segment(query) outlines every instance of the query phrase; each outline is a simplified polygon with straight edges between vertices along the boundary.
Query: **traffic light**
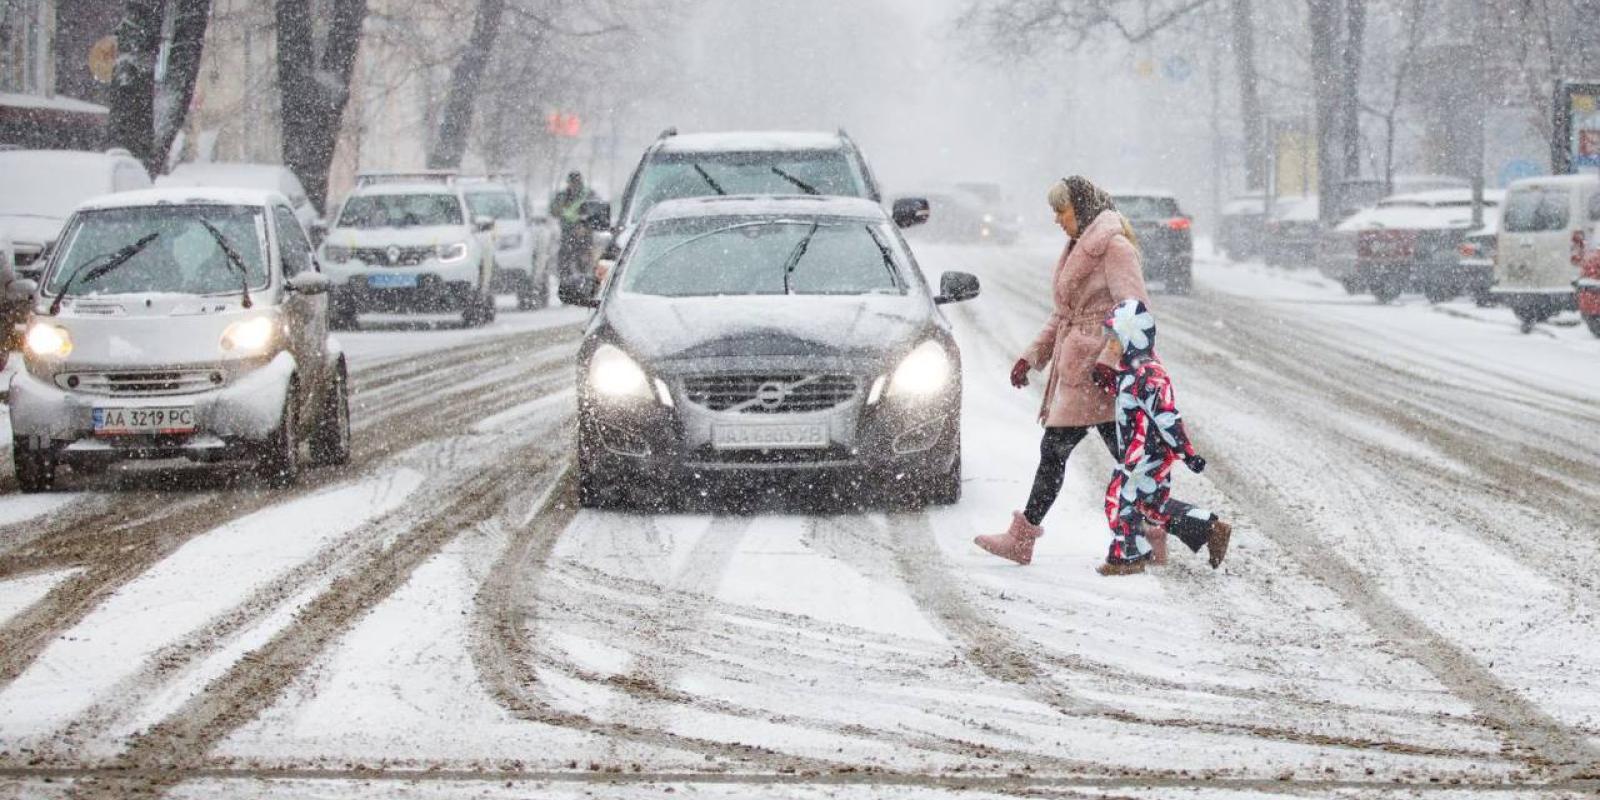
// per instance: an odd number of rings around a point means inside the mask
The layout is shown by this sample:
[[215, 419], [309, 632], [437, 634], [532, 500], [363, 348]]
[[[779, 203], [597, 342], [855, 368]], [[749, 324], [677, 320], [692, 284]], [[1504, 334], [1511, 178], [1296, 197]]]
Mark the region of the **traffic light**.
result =
[[547, 117], [547, 130], [552, 136], [567, 138], [577, 138], [581, 133], [582, 122], [580, 115], [554, 111]]

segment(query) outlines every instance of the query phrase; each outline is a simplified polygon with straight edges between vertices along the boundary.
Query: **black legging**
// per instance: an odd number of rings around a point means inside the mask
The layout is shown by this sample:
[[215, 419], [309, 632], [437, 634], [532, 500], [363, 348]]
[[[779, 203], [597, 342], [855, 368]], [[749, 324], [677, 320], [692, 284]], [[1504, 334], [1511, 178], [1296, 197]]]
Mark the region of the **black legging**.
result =
[[[1047, 427], [1040, 445], [1040, 462], [1024, 514], [1030, 523], [1039, 525], [1057, 497], [1063, 484], [1067, 460], [1074, 449], [1088, 433], [1089, 426], [1074, 426], [1070, 427]], [[1114, 460], [1117, 455], [1115, 423], [1107, 422], [1094, 426]]]

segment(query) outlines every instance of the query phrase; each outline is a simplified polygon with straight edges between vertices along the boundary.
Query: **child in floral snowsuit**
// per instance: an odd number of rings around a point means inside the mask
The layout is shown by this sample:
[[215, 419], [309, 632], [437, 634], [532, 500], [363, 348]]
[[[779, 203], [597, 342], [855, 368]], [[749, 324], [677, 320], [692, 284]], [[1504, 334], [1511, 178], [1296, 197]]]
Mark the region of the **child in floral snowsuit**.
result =
[[1174, 462], [1181, 458], [1187, 467], [1198, 474], [1206, 465], [1189, 440], [1176, 405], [1170, 377], [1154, 352], [1155, 321], [1141, 301], [1129, 298], [1115, 307], [1104, 323], [1113, 336], [1108, 355], [1096, 368], [1096, 380], [1116, 394], [1115, 411], [1120, 459], [1106, 493], [1105, 506], [1113, 537], [1106, 563], [1097, 569], [1103, 575], [1123, 575], [1143, 572], [1146, 562], [1166, 563], [1166, 533], [1175, 533], [1194, 553], [1206, 545], [1213, 569], [1221, 564], [1232, 528], [1210, 512], [1170, 498], [1170, 473]]

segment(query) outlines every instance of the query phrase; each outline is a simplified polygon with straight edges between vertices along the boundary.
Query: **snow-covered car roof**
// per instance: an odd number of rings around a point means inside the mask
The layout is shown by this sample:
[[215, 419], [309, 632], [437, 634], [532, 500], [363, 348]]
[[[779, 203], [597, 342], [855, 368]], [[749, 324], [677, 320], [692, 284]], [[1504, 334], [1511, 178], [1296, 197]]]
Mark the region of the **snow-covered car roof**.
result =
[[90, 210], [161, 205], [211, 205], [266, 206], [276, 201], [287, 204], [287, 199], [279, 192], [271, 190], [224, 187], [173, 187], [169, 186], [108, 194], [89, 199], [79, 206], [79, 210]]
[[1508, 191], [1529, 187], [1542, 187], [1575, 186], [1596, 183], [1600, 178], [1593, 174], [1579, 174], [1577, 175], [1564, 175], [1542, 176], [1526, 178], [1515, 181], [1507, 186]]
[[251, 188], [279, 191], [284, 189], [286, 168], [280, 165], [248, 163], [186, 163], [178, 166], [171, 173], [158, 177], [155, 182], [157, 187], [196, 187], [207, 186]]
[[[1472, 227], [1471, 190], [1450, 189], [1395, 196], [1383, 199], [1378, 206], [1361, 210], [1338, 225], [1334, 230], [1342, 232], [1383, 229], [1421, 230], [1466, 229]], [[1498, 207], [1503, 199], [1504, 191], [1485, 191], [1485, 220], [1494, 219], [1498, 225]]]
[[686, 134], [679, 135], [663, 140], [660, 151], [669, 153], [700, 152], [801, 151], [806, 150], [835, 150], [841, 148], [844, 139], [836, 133], [785, 131], [735, 131], [729, 132]]
[[[83, 200], [112, 190], [112, 165], [129, 160], [126, 156], [99, 152], [54, 150], [0, 150], [0, 185], [7, 188], [0, 196], [0, 213], [29, 213], [63, 218]], [[14, 187], [29, 187], [26, 192], [14, 191]]]
[[707, 216], [748, 216], [793, 215], [849, 217], [880, 221], [886, 219], [886, 214], [878, 204], [863, 198], [808, 195], [733, 195], [684, 198], [664, 201], [657, 204], [646, 214], [646, 221]]
[[[1378, 202], [1378, 208], [1397, 206], [1430, 206], [1453, 205], [1472, 202], [1472, 193], [1471, 189], [1452, 188], [1393, 195], [1384, 198]], [[1501, 190], [1484, 190], [1484, 199], [1487, 204], [1498, 204], [1503, 201], [1505, 192]]]
[[1314, 195], [1307, 196], [1280, 196], [1274, 199], [1270, 216], [1273, 220], [1307, 222], [1319, 219], [1320, 209], [1320, 202], [1318, 197]]

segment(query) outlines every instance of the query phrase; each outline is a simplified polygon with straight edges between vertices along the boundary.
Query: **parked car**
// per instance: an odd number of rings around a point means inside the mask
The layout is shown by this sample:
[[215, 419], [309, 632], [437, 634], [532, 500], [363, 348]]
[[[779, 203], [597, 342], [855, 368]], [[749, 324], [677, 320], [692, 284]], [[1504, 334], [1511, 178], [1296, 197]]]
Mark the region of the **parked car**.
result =
[[1527, 331], [1557, 312], [1575, 308], [1574, 282], [1579, 276], [1579, 266], [1586, 250], [1586, 239], [1600, 209], [1593, 201], [1600, 190], [1600, 179], [1593, 175], [1565, 175], [1522, 179], [1507, 188], [1499, 240], [1493, 294], [1497, 301], [1511, 308]]
[[185, 163], [177, 166], [171, 173], [158, 177], [155, 181], [156, 187], [193, 187], [250, 188], [277, 192], [286, 197], [302, 227], [316, 238], [321, 214], [311, 201], [299, 180], [292, 171], [283, 165], [250, 163]]
[[1488, 307], [1495, 304], [1495, 299], [1491, 291], [1494, 283], [1494, 268], [1497, 257], [1497, 245], [1500, 227], [1500, 214], [1498, 209], [1486, 210], [1483, 226], [1467, 233], [1459, 247], [1458, 270], [1465, 292], [1470, 295], [1479, 307]]
[[1267, 218], [1267, 195], [1263, 192], [1253, 192], [1236, 196], [1225, 203], [1221, 209], [1217, 243], [1225, 255], [1232, 260], [1246, 260], [1256, 257], [1262, 252]]
[[549, 300], [548, 254], [542, 259], [538, 248], [543, 243], [529, 217], [524, 199], [519, 197], [510, 184], [499, 180], [483, 179], [463, 182], [463, 189], [470, 213], [474, 218], [486, 216], [494, 219], [495, 276], [494, 291], [515, 293], [520, 311], [546, 307]]
[[364, 181], [347, 197], [322, 246], [323, 265], [334, 284], [332, 299], [332, 325], [337, 329], [355, 328], [358, 313], [369, 311], [439, 313], [459, 312], [466, 326], [485, 325], [495, 318], [494, 292], [495, 254], [492, 238], [495, 222], [493, 216], [472, 216], [461, 183], [452, 174], [433, 177], [410, 175], [394, 181], [380, 175]]
[[588, 507], [627, 502], [636, 488], [693, 486], [710, 476], [755, 473], [848, 478], [894, 487], [898, 495], [942, 503], [956, 501], [960, 492], [960, 353], [939, 305], [977, 296], [978, 279], [965, 273], [946, 272], [934, 297], [899, 232], [881, 207], [868, 199], [788, 196], [677, 199], [653, 205], [598, 297], [578, 358], [578, 468], [581, 502]]
[[[1339, 282], [1351, 294], [1372, 293], [1379, 302], [1390, 303], [1405, 291], [1421, 291], [1432, 303], [1452, 299], [1470, 288], [1473, 279], [1461, 270], [1460, 248], [1472, 226], [1473, 198], [1471, 190], [1456, 188], [1389, 197], [1341, 222], [1324, 237], [1318, 262], [1322, 273]], [[1503, 192], [1488, 191], [1484, 196], [1486, 218], [1494, 214], [1503, 198]]]
[[[683, 134], [668, 128], [646, 150], [628, 182], [615, 218], [606, 221], [611, 230], [600, 249], [603, 273], [617, 260], [646, 213], [657, 203], [678, 198], [741, 194], [774, 195], [823, 195], [855, 197], [882, 202], [881, 190], [860, 149], [845, 132], [742, 132]], [[902, 228], [926, 222], [930, 212], [926, 198], [900, 198], [893, 203], [892, 218]], [[579, 299], [563, 295], [564, 303]]]
[[1264, 261], [1270, 265], [1292, 267], [1310, 267], [1315, 265], [1323, 227], [1319, 217], [1320, 202], [1316, 196], [1280, 196], [1273, 199], [1263, 231], [1262, 254]]
[[347, 372], [343, 353], [327, 331], [327, 277], [319, 271], [311, 245], [285, 197], [272, 191], [169, 187], [92, 199], [73, 213], [45, 269], [25, 338], [25, 369], [13, 376], [9, 399], [15, 474], [24, 492], [49, 490], [60, 464], [93, 472], [123, 459], [249, 460], [273, 484], [290, 484], [300, 476], [302, 444], [316, 465], [347, 462], [350, 448]]
[[19, 278], [37, 283], [45, 254], [54, 243], [68, 217], [80, 203], [94, 196], [150, 187], [151, 181], [143, 166], [123, 149], [100, 152], [16, 149], [0, 151], [0, 207], [0, 238], [9, 241], [11, 272], [0, 272], [0, 349], [9, 350], [19, 344], [19, 326], [25, 321], [31, 297], [17, 288]]
[[1362, 210], [1376, 206], [1378, 202], [1387, 197], [1450, 189], [1471, 189], [1471, 181], [1457, 177], [1437, 175], [1407, 175], [1394, 175], [1388, 182], [1381, 178], [1360, 178], [1346, 179], [1338, 183], [1341, 208], [1338, 217], [1341, 221]]
[[1193, 243], [1190, 217], [1181, 210], [1174, 195], [1166, 191], [1116, 192], [1112, 196], [1117, 207], [1128, 220], [1138, 240], [1146, 278], [1161, 283], [1165, 290], [1174, 294], [1187, 294], [1192, 286]]

